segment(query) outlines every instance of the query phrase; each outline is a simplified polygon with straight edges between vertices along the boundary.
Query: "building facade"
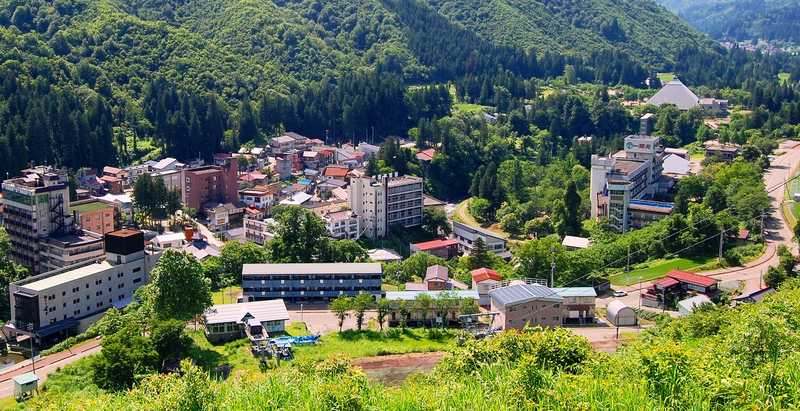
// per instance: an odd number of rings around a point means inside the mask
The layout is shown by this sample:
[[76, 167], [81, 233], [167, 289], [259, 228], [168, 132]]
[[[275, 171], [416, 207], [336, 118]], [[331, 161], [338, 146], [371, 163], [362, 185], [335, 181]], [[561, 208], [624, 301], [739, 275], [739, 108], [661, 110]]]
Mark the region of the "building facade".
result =
[[[665, 214], [656, 212], [638, 219], [638, 223], [645, 222], [649, 218], [655, 219], [662, 218], [672, 212], [670, 203], [652, 201], [652, 198], [661, 193], [659, 183], [662, 177], [663, 149], [659, 144], [659, 138], [640, 134], [625, 137], [625, 149], [621, 152], [609, 157], [592, 156], [590, 191], [591, 215], [596, 219], [607, 217], [610, 225], [620, 232], [625, 232], [632, 228], [631, 204], [639, 200], [648, 200], [652, 205], [661, 206], [659, 210], [670, 210]], [[648, 117], [642, 120], [642, 130], [649, 130], [651, 126], [644, 124], [652, 120]]]
[[85, 262], [62, 269], [52, 271], [10, 284], [9, 288], [11, 311], [11, 321], [5, 326], [8, 331], [34, 336], [38, 344], [81, 332], [97, 319], [99, 314], [111, 307], [123, 307], [130, 302], [134, 291], [148, 281], [148, 275], [160, 255], [145, 251], [143, 232], [126, 229], [108, 233], [105, 237], [106, 259]]
[[11, 243], [10, 251], [12, 260], [31, 269], [35, 273], [47, 271], [41, 264], [40, 250], [42, 241], [49, 236], [68, 233], [72, 221], [69, 215], [69, 191], [66, 172], [45, 166], [23, 170], [23, 176], [3, 181], [4, 225]]
[[104, 243], [103, 236], [95, 233], [83, 230], [77, 230], [71, 233], [62, 235], [48, 237], [42, 240], [39, 253], [40, 266], [44, 272], [59, 269], [87, 261], [94, 261], [98, 259], [102, 259], [104, 254]]
[[242, 274], [243, 295], [247, 301], [283, 298], [286, 302], [327, 301], [342, 296], [353, 296], [364, 293], [377, 297], [381, 296], [382, 269], [380, 264], [372, 263], [298, 263], [294, 264], [244, 264]]
[[507, 246], [507, 240], [489, 231], [479, 227], [470, 226], [453, 220], [452, 227], [453, 229], [452, 234], [459, 244], [459, 251], [468, 254], [473, 250], [474, 243], [479, 237], [483, 240], [487, 250], [499, 255], [507, 254], [506, 244]]
[[389, 227], [396, 226], [408, 228], [418, 226], [422, 223], [423, 211], [423, 178], [408, 176], [385, 175], [377, 177], [352, 178], [348, 190], [348, 199], [352, 210], [359, 218], [361, 227], [365, 235], [370, 238], [382, 238], [387, 234]]
[[228, 155], [215, 156], [215, 165], [183, 170], [183, 181], [182, 200], [185, 205], [199, 211], [205, 203], [213, 202], [218, 203], [235, 202], [238, 198], [238, 162], [236, 158]]
[[562, 324], [564, 316], [563, 298], [548, 287], [534, 284], [517, 284], [495, 289], [489, 292], [491, 303], [491, 311], [499, 313], [495, 318], [495, 325], [503, 329], [513, 328], [521, 329], [527, 326], [535, 326], [554, 327]]
[[114, 204], [95, 199], [72, 202], [70, 208], [75, 215], [76, 223], [84, 230], [90, 231], [102, 235], [111, 232], [115, 230], [115, 217], [114, 219], [115, 208]]

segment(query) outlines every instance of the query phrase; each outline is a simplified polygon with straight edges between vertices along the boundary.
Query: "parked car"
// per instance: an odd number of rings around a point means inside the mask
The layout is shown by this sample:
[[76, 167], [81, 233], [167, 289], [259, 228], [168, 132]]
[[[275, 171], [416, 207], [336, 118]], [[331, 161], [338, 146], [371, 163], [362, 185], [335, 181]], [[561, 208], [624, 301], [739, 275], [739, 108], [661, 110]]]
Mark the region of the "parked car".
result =
[[619, 298], [620, 297], [624, 297], [628, 295], [629, 294], [625, 291], [614, 291], [612, 295], [615, 297]]

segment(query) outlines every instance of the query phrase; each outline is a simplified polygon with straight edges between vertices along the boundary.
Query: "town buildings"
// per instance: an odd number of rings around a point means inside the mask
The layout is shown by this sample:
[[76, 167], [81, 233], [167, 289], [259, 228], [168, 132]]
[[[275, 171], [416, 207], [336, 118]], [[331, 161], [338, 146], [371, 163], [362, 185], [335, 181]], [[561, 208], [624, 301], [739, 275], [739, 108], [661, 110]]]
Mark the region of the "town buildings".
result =
[[535, 284], [515, 284], [504, 287], [497, 288], [489, 292], [491, 303], [491, 311], [499, 313], [495, 319], [495, 325], [505, 329], [512, 328], [521, 329], [527, 326], [538, 326], [552, 327], [561, 325], [564, 317], [563, 298], [548, 287]]
[[459, 251], [468, 255], [472, 250], [475, 242], [480, 237], [483, 241], [487, 250], [505, 258], [511, 256], [507, 249], [507, 240], [500, 236], [480, 227], [471, 226], [453, 220], [452, 225], [453, 229], [452, 234], [459, 244]]
[[[670, 185], [662, 183], [663, 150], [659, 143], [659, 138], [644, 134], [626, 136], [624, 151], [609, 157], [592, 156], [590, 191], [591, 216], [596, 219], [607, 217], [610, 226], [621, 232], [640, 227], [669, 215], [672, 211], [672, 203], [652, 200], [658, 195], [665, 194]], [[641, 133], [648, 132], [652, 127], [652, 117], [647, 116], [642, 118]]]
[[376, 177], [352, 178], [347, 192], [351, 210], [359, 217], [359, 222], [364, 234], [369, 238], [383, 238], [387, 233], [389, 228], [393, 226], [408, 228], [421, 225], [423, 213], [423, 182], [422, 178], [410, 176], [384, 175]]
[[672, 270], [663, 278], [652, 283], [645, 292], [641, 294], [641, 304], [645, 306], [664, 309], [672, 307], [681, 299], [690, 294], [703, 294], [712, 299], [716, 298], [719, 292], [718, 287], [718, 280], [713, 278], [694, 273], [677, 270]]
[[[478, 293], [474, 290], [458, 290], [436, 291], [419, 290], [415, 291], [405, 290], [407, 291], [387, 291], [384, 298], [390, 302], [390, 308], [387, 316], [389, 325], [394, 326], [400, 324], [404, 313], [400, 308], [399, 302], [403, 301], [407, 302], [408, 313], [407, 313], [406, 325], [427, 326], [434, 324], [441, 326], [453, 325], [458, 324], [458, 317], [465, 308], [462, 301], [469, 301], [476, 305], [478, 301]], [[420, 307], [414, 304], [423, 295], [429, 297], [434, 303], [424, 312]], [[447, 299], [460, 300], [461, 304], [438, 305], [434, 302], [440, 299]]]
[[279, 333], [284, 331], [286, 322], [290, 319], [283, 300], [279, 299], [268, 300], [231, 304], [221, 304], [215, 305], [206, 310], [203, 315], [203, 321], [206, 338], [213, 343], [219, 343], [244, 337], [246, 327], [259, 327], [268, 333]]
[[98, 199], [90, 199], [70, 203], [70, 209], [75, 215], [76, 221], [80, 228], [102, 235], [111, 232], [115, 230], [115, 211], [116, 207], [113, 203], [109, 203]]
[[235, 202], [238, 198], [238, 163], [236, 158], [228, 155], [217, 155], [215, 159], [215, 165], [182, 170], [182, 201], [186, 206], [200, 211], [205, 203], [222, 203]]
[[491, 302], [489, 296], [490, 291], [501, 286], [503, 280], [501, 275], [495, 271], [488, 268], [481, 268], [470, 271], [472, 279], [472, 289], [477, 290], [479, 297], [479, 306], [490, 306]]
[[380, 264], [372, 263], [291, 263], [289, 264], [244, 264], [242, 274], [243, 295], [247, 301], [280, 298], [288, 302], [317, 301], [326, 301], [343, 295], [352, 296], [364, 293], [377, 297], [381, 296], [382, 269]]
[[330, 236], [339, 239], [359, 239], [361, 231], [359, 223], [361, 219], [350, 210], [342, 210], [340, 211], [326, 213], [322, 215], [322, 219]]
[[44, 272], [58, 269], [86, 261], [92, 261], [103, 258], [104, 252], [104, 247], [103, 236], [92, 232], [79, 229], [76, 229], [71, 232], [47, 237], [41, 241], [39, 254], [40, 260], [40, 270]]
[[160, 255], [145, 250], [143, 233], [137, 230], [124, 229], [105, 234], [106, 259], [88, 261], [28, 278], [8, 285], [11, 309], [11, 319], [6, 326], [7, 331], [33, 336], [38, 343], [50, 342], [67, 335], [76, 335], [86, 329], [110, 307], [123, 307], [130, 302], [134, 291], [148, 281], [148, 275]]
[[446, 259], [452, 258], [458, 255], [459, 242], [455, 239], [438, 239], [420, 243], [414, 243], [410, 244], [410, 249], [411, 253], [423, 252]]

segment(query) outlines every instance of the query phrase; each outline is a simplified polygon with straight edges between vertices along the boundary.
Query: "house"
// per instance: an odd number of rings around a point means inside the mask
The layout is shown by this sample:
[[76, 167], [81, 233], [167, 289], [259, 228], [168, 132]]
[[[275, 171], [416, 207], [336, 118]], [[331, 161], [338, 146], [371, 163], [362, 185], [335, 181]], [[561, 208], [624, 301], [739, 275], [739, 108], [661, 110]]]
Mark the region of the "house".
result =
[[256, 171], [252, 171], [243, 174], [239, 176], [238, 181], [243, 183], [262, 184], [268, 183], [268, 176], [260, 172]]
[[207, 309], [203, 314], [203, 321], [206, 338], [213, 343], [218, 343], [243, 338], [247, 334], [246, 327], [255, 327], [259, 329], [250, 330], [253, 335], [261, 334], [262, 329], [270, 334], [281, 333], [285, 330], [285, 325], [289, 318], [288, 312], [282, 299], [267, 300], [232, 304], [218, 304]]
[[267, 215], [270, 214], [272, 206], [274, 206], [277, 202], [276, 200], [280, 190], [280, 182], [268, 185], [256, 185], [255, 187], [244, 189], [238, 191], [238, 197], [239, 201], [250, 207], [266, 211]]
[[709, 112], [713, 114], [722, 114], [727, 113], [729, 106], [728, 100], [723, 99], [707, 98], [702, 98], [699, 100], [699, 104], [702, 109]]
[[449, 277], [449, 267], [438, 265], [432, 265], [434, 266], [427, 267], [425, 276], [422, 283], [412, 283], [410, 282], [405, 284], [405, 289], [411, 291], [436, 291], [456, 289], [469, 289], [468, 285]]
[[502, 276], [495, 271], [488, 268], [480, 268], [471, 271], [472, 281], [472, 289], [478, 290], [479, 298], [479, 306], [489, 306], [490, 304], [489, 292], [495, 288], [499, 288], [502, 284]]
[[166, 249], [170, 248], [175, 249], [181, 249], [186, 239], [186, 234], [182, 232], [171, 232], [158, 235], [151, 240], [151, 244], [161, 249]]
[[74, 202], [70, 204], [70, 209], [74, 214], [76, 218], [76, 223], [84, 230], [93, 232], [102, 235], [106, 234], [115, 230], [115, 205], [98, 199], [89, 199]]
[[568, 250], [575, 250], [587, 248], [591, 245], [591, 240], [587, 238], [575, 236], [566, 235], [562, 241], [562, 245]]
[[712, 304], [711, 300], [707, 296], [702, 294], [699, 294], [692, 297], [677, 302], [679, 316], [685, 316], [690, 314], [697, 308], [703, 305], [708, 304]]
[[209, 222], [209, 228], [213, 230], [223, 230], [229, 228], [233, 221], [235, 221], [243, 219], [244, 209], [244, 204], [223, 203], [209, 203], [204, 206], [206, 216]]
[[756, 303], [760, 302], [765, 298], [770, 295], [777, 291], [771, 287], [767, 287], [762, 289], [754, 291], [748, 294], [744, 294], [734, 298], [732, 300], [733, 305], [737, 305], [743, 303]]
[[652, 97], [646, 103], [658, 106], [665, 104], [670, 104], [674, 105], [680, 110], [686, 111], [699, 106], [699, 97], [683, 84], [680, 80], [676, 78], [666, 84]]
[[221, 253], [219, 249], [215, 246], [202, 239], [195, 239], [185, 244], [182, 248], [183, 251], [195, 257], [198, 261], [202, 261], [209, 257], [219, 257]]
[[431, 148], [431, 149], [422, 150], [416, 154], [416, 158], [421, 162], [426, 162], [428, 163], [432, 161], [437, 153], [436, 150]]
[[457, 240], [453, 239], [438, 239], [425, 242], [409, 244], [411, 253], [423, 252], [446, 259], [450, 259], [458, 255], [458, 248], [459, 244]]
[[711, 298], [716, 298], [719, 292], [718, 285], [718, 280], [713, 278], [694, 273], [676, 270], [671, 270], [665, 277], [652, 283], [641, 296], [641, 304], [645, 306], [664, 309], [671, 306], [676, 302], [688, 294], [695, 293], [701, 293]]
[[364, 142], [360, 142], [356, 148], [360, 152], [364, 153], [365, 159], [373, 158], [377, 156], [381, 147], [370, 144]]
[[674, 177], [680, 177], [688, 175], [690, 171], [690, 164], [689, 160], [676, 154], [669, 154], [664, 157], [663, 164], [663, 174]]
[[288, 154], [281, 154], [275, 156], [275, 172], [281, 180], [285, 180], [290, 178], [292, 174], [293, 168], [293, 159], [292, 155]]
[[215, 164], [190, 169], [182, 170], [181, 186], [182, 190], [182, 201], [188, 207], [199, 211], [205, 203], [226, 203], [238, 201], [238, 159], [227, 154], [217, 154], [215, 158]]
[[491, 311], [499, 313], [495, 318], [495, 326], [505, 329], [512, 328], [521, 329], [527, 326], [537, 326], [552, 327], [561, 325], [564, 317], [564, 310], [562, 306], [564, 298], [559, 295], [549, 288], [541, 285], [533, 284], [516, 284], [498, 288], [489, 292]]
[[721, 143], [717, 140], [712, 140], [704, 143], [706, 155], [707, 158], [717, 158], [723, 161], [730, 162], [739, 154], [739, 147], [732, 144], [725, 144]]
[[274, 237], [276, 230], [276, 223], [274, 219], [269, 219], [263, 220], [245, 218], [244, 221], [245, 236], [246, 240], [262, 245]]
[[[477, 306], [478, 298], [478, 293], [474, 290], [430, 291], [423, 290], [415, 291], [405, 291], [387, 291], [384, 298], [390, 302], [390, 310], [387, 315], [389, 326], [397, 326], [401, 321], [403, 313], [400, 308], [400, 302], [412, 303], [424, 295], [428, 297], [434, 302], [426, 312], [422, 312], [414, 303], [409, 305], [413, 308], [408, 312], [407, 325], [428, 325], [432, 324], [443, 325], [458, 325], [458, 317], [463, 311], [465, 301], [470, 301]], [[460, 301], [458, 303], [436, 305], [436, 300], [449, 299]]]
[[453, 236], [459, 243], [459, 251], [463, 253], [468, 254], [472, 250], [475, 240], [480, 237], [486, 246], [486, 249], [498, 255], [505, 256], [507, 241], [506, 239], [488, 230], [482, 228], [468, 225], [453, 220]]
[[381, 297], [382, 267], [376, 263], [289, 263], [287, 264], [244, 264], [242, 274], [243, 296], [249, 300], [259, 300], [281, 298], [289, 302], [318, 301], [327, 301], [340, 296], [354, 296], [364, 293], [376, 297]]
[[122, 169], [110, 166], [105, 166], [102, 170], [102, 174], [105, 176], [115, 177], [119, 179], [124, 182], [127, 181], [127, 172]]
[[332, 165], [324, 168], [322, 174], [323, 180], [330, 180], [334, 179], [341, 180], [346, 180], [350, 169], [346, 167]]
[[302, 155], [304, 167], [310, 169], [317, 169], [319, 166], [319, 156], [320, 158], [319, 152], [315, 151], [304, 151]]
[[562, 316], [564, 324], [580, 324], [593, 323], [595, 318], [595, 302], [597, 294], [593, 287], [567, 287], [565, 288], [551, 288], [555, 293], [563, 298], [562, 304], [566, 315]]

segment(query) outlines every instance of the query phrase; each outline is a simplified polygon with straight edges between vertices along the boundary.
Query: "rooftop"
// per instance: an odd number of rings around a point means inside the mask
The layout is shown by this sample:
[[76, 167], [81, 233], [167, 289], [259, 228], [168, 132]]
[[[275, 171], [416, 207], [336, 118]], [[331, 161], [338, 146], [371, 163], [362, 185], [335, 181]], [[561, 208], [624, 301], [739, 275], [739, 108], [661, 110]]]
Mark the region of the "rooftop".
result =
[[434, 299], [447, 297], [456, 298], [477, 300], [479, 297], [477, 290], [449, 290], [437, 291], [418, 290], [414, 291], [386, 291], [385, 298], [390, 301], [404, 300], [409, 301], [415, 300], [419, 295], [427, 295]]
[[673, 278], [678, 281], [700, 286], [703, 287], [710, 287], [717, 284], [718, 280], [713, 278], [698, 274], [689, 272], [676, 270], [673, 270], [667, 273], [667, 277]]
[[596, 290], [592, 287], [568, 287], [564, 288], [552, 288], [552, 291], [562, 297], [596, 297], [597, 295]]
[[618, 159], [614, 164], [614, 172], [623, 174], [624, 175], [628, 175], [632, 174], [638, 170], [645, 167], [645, 162], [625, 159]]
[[350, 274], [359, 275], [378, 274], [382, 273], [381, 265], [377, 263], [287, 263], [283, 264], [243, 264], [242, 275], [287, 275], [310, 274]]
[[426, 269], [425, 281], [448, 281], [449, 277], [449, 271], [448, 267], [440, 265], [433, 265]]
[[26, 284], [19, 284], [21, 287], [38, 292], [66, 283], [95, 275], [113, 267], [114, 266], [107, 261], [104, 260], [99, 262], [94, 262], [79, 266], [70, 270], [58, 273], [57, 271], [42, 274], [42, 278]]
[[491, 298], [504, 306], [520, 304], [531, 301], [537, 300], [541, 301], [560, 302], [564, 299], [550, 288], [541, 285], [533, 284], [517, 284], [495, 289], [489, 292]]
[[699, 99], [695, 93], [694, 93], [678, 79], [674, 79], [666, 84], [652, 97], [646, 103], [660, 106], [658, 105], [667, 104], [672, 104], [681, 110], [688, 110], [698, 105]]
[[396, 252], [392, 250], [386, 249], [372, 249], [367, 251], [369, 258], [374, 261], [398, 261], [402, 260], [402, 256], [401, 256]]
[[104, 210], [108, 208], [113, 208], [113, 205], [108, 204], [98, 200], [94, 199], [95, 200], [89, 200], [78, 202], [74, 202], [70, 204], [70, 209], [82, 213], [86, 213]]
[[323, 175], [329, 177], [342, 177], [340, 178], [346, 177], [350, 170], [346, 167], [336, 166], [326, 166], [323, 172]]
[[498, 281], [502, 281], [502, 276], [495, 271], [491, 269], [487, 268], [480, 268], [471, 271], [472, 280], [477, 284], [478, 283], [489, 280]]
[[288, 312], [282, 299], [277, 299], [273, 300], [268, 300], [251, 302], [234, 304], [227, 304], [215, 305], [206, 310], [204, 317], [206, 324], [216, 324], [234, 322], [243, 322], [247, 319], [253, 319], [259, 322], [289, 320]]
[[566, 235], [562, 241], [562, 245], [566, 247], [582, 249], [587, 248], [591, 245], [591, 240], [588, 238]]
[[438, 239], [425, 242], [411, 244], [412, 246], [421, 251], [425, 251], [437, 249], [446, 247], [457, 246], [459, 242], [455, 239]]

